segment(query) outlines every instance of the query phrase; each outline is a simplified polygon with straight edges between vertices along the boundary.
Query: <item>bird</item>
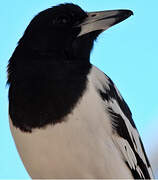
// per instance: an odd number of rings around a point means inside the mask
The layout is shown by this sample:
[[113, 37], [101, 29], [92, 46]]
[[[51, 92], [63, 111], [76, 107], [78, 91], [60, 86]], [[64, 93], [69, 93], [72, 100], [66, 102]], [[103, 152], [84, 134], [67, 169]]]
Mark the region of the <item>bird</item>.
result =
[[34, 179], [64, 178], [71, 179], [86, 178], [143, 179], [150, 179], [154, 178], [152, 170], [142, 142], [139, 133], [133, 120], [131, 111], [114, 83], [109, 77], [90, 62], [90, 55], [96, 40], [100, 34], [110, 27], [123, 21], [133, 15], [133, 11], [126, 9], [110, 10], [91, 12], [84, 11], [81, 7], [76, 4], [70, 3], [63, 3], [49, 8], [38, 13], [30, 22], [19, 41], [9, 61], [7, 70], [8, 74], [7, 84], [9, 85], [9, 91], [8, 95], [9, 103], [9, 119], [11, 132], [21, 159], [30, 177]]

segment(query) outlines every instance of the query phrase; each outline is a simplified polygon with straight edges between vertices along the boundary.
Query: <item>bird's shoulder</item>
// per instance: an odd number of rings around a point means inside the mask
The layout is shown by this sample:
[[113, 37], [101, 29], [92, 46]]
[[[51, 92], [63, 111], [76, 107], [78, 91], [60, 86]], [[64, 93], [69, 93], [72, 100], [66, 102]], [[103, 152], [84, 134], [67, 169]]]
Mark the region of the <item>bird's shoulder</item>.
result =
[[108, 113], [110, 117], [111, 124], [112, 130], [112, 138], [116, 146], [121, 153], [123, 159], [126, 164], [130, 170], [134, 178], [138, 179], [147, 178], [149, 178], [148, 179], [153, 177], [151, 167], [145, 152], [141, 139], [134, 122], [132, 116], [132, 114], [127, 104], [123, 98], [122, 97], [119, 91], [111, 79], [105, 74], [97, 68], [94, 66], [92, 66], [91, 71], [89, 75], [89, 78], [96, 90], [102, 100], [105, 107], [105, 113]]

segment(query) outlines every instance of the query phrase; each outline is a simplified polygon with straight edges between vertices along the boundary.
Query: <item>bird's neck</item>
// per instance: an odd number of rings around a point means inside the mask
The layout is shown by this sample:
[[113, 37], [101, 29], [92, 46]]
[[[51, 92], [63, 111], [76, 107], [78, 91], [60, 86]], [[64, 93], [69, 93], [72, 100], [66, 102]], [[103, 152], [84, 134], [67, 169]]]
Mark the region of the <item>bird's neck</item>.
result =
[[84, 63], [80, 61], [72, 62], [74, 61], [64, 61], [61, 59], [53, 59], [53, 57], [48, 57], [43, 55], [38, 59], [28, 59], [27, 60], [28, 56], [22, 57], [19, 56], [11, 58], [9, 68], [11, 72], [10, 78], [9, 101], [10, 105], [9, 112], [14, 125], [24, 131], [32, 132], [32, 128], [40, 128], [45, 126], [48, 124], [54, 124], [58, 122], [62, 122], [64, 116], [71, 112], [73, 108], [82, 96], [85, 89], [86, 89], [87, 77], [91, 67], [91, 63]]

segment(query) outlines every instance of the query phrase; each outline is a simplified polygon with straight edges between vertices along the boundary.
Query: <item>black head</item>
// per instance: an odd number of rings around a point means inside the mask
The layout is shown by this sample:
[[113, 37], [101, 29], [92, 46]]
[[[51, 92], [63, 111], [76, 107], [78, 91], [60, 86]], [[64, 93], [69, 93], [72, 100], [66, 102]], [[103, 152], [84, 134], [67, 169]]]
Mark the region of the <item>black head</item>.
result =
[[120, 22], [129, 17], [133, 13], [128, 10], [116, 10], [110, 11], [94, 12], [88, 13], [83, 10], [77, 5], [68, 3], [69, 4], [61, 4], [45, 10], [41, 12], [36, 16], [33, 19], [30, 23], [25, 32], [19, 43], [37, 52], [45, 54], [50, 54], [54, 52], [60, 52], [60, 54], [65, 55], [65, 58], [76, 60], [74, 59], [85, 59], [89, 58], [90, 52], [93, 46], [94, 41], [100, 33], [105, 30], [111, 26]]
[[[43, 54], [48, 54], [59, 53], [63, 55], [68, 59], [76, 59], [89, 58], [90, 50], [93, 44], [93, 40], [97, 37], [98, 33], [94, 32], [90, 33], [85, 36], [77, 37], [81, 31], [81, 27], [76, 25], [81, 24], [88, 16], [86, 12], [81, 9], [78, 5], [72, 4], [62, 4], [52, 7], [41, 12], [36, 16], [35, 16], [28, 26], [22, 38], [20, 39], [19, 44], [24, 46], [38, 53]], [[85, 48], [87, 51], [86, 53]]]
[[10, 84], [9, 93], [9, 114], [14, 125], [24, 131], [32, 132], [32, 128], [41, 128], [49, 124], [55, 124], [63, 121], [63, 117], [70, 113], [84, 93], [87, 83], [87, 76], [91, 68], [91, 65], [89, 61], [90, 52], [93, 46], [94, 41], [100, 33], [111, 26], [120, 22], [130, 16], [132, 12], [128, 10], [120, 10], [96, 12], [87, 13], [78, 6], [73, 4], [61, 4], [41, 12], [31, 21], [19, 42], [18, 45], [9, 61], [8, 70], [8, 83]]

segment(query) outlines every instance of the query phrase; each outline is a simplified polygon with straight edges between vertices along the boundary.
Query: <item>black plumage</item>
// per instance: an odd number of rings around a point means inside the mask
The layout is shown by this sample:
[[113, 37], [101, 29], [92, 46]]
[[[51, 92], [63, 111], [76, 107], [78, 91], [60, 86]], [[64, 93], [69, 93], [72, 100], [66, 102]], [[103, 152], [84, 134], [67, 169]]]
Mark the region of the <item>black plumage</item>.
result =
[[[62, 4], [40, 12], [37, 16], [35, 16], [26, 29], [15, 50], [9, 61], [8, 70], [9, 98], [9, 114], [11, 121], [11, 130], [21, 157], [31, 177], [36, 178], [136, 178], [153, 178], [152, 171], [142, 143], [132, 118], [132, 114], [128, 106], [110, 78], [103, 73], [90, 63], [90, 53], [93, 47], [94, 42], [100, 33], [112, 26], [124, 20], [134, 13], [129, 10], [117, 10], [87, 13], [78, 6], [73, 4]], [[63, 162], [61, 162], [61, 157], [63, 157]], [[37, 137], [36, 131], [39, 133]]]
[[[30, 23], [19, 42], [18, 45], [9, 61], [8, 70], [8, 83], [10, 84], [9, 95], [9, 100], [10, 104], [9, 109], [9, 113], [15, 126], [25, 131], [31, 132], [31, 128], [42, 127], [50, 123], [54, 124], [61, 121], [62, 118], [70, 112], [80, 97], [81, 97], [86, 86], [87, 75], [91, 67], [89, 60], [90, 54], [94, 41], [99, 33], [100, 31], [92, 32], [76, 39], [77, 34], [80, 32], [80, 27], [73, 27], [81, 22], [87, 15], [79, 6], [68, 4], [62, 4], [62, 5], [51, 8], [39, 13]], [[66, 24], [61, 22], [64, 17], [67, 22]], [[51, 19], [52, 15], [54, 18]]]

